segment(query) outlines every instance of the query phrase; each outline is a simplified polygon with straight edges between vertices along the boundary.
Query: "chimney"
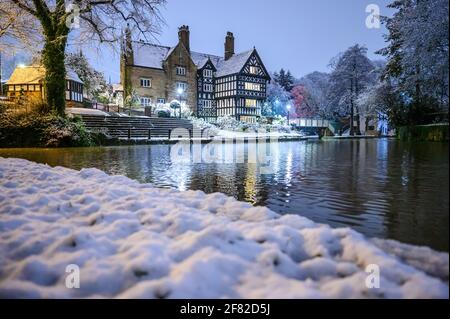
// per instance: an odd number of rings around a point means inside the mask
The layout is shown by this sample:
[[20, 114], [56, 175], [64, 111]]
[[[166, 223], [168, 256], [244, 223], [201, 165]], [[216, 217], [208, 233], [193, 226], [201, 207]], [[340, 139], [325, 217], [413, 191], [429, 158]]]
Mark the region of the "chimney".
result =
[[227, 60], [231, 58], [235, 53], [234, 48], [234, 36], [232, 32], [227, 32], [227, 35], [225, 39], [225, 60]]
[[189, 26], [184, 25], [179, 28], [178, 37], [179, 35], [179, 42], [183, 44], [189, 53], [190, 53], [190, 35]]

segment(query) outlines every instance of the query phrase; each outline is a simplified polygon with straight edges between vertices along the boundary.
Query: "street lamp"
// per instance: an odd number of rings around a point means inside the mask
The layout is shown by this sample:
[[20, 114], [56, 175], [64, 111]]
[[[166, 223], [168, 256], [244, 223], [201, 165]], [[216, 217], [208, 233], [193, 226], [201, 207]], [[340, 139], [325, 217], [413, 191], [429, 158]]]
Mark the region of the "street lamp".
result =
[[180, 106], [179, 111], [179, 118], [181, 118], [181, 97], [184, 92], [184, 89], [180, 87], [177, 89], [179, 104], [180, 104], [179, 108]]
[[290, 125], [290, 114], [291, 106], [289, 103], [286, 107], [288, 112], [287, 114], [287, 118], [288, 126]]

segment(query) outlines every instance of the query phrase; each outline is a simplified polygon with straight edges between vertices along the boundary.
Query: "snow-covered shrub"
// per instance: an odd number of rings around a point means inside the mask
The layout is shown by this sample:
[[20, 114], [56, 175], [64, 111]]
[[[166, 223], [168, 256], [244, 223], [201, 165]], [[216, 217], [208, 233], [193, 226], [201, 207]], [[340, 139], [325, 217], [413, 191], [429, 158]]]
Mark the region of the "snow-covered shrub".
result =
[[181, 108], [181, 117], [184, 118], [189, 118], [191, 117], [193, 113], [190, 107], [186, 105], [182, 105]]
[[160, 104], [154, 108], [153, 112], [157, 117], [161, 117], [168, 118], [174, 115], [173, 110], [170, 106], [170, 104]]
[[204, 130], [208, 130], [208, 134], [211, 136], [212, 135], [217, 135], [219, 132], [219, 128], [215, 125], [206, 121], [206, 120], [202, 118], [198, 118], [190, 116], [192, 117], [187, 118], [192, 122], [193, 126], [203, 131]]
[[287, 124], [287, 119], [288, 118], [278, 115], [273, 118], [272, 124], [278, 126], [286, 126]]
[[219, 117], [217, 120], [217, 125], [220, 129], [225, 130], [229, 130], [231, 131], [239, 129], [242, 123], [238, 121], [233, 117], [229, 116], [222, 116], [224, 117]]

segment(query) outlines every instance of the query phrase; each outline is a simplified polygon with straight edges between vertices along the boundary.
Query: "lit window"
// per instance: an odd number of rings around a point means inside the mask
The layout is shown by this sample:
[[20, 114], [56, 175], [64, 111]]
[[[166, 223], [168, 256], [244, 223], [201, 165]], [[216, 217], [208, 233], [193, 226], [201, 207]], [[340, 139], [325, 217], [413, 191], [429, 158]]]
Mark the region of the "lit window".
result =
[[151, 88], [152, 84], [152, 83], [151, 79], [147, 78], [142, 78], [141, 77], [140, 82], [141, 87], [147, 88]]
[[211, 84], [204, 84], [204, 91], [207, 92], [212, 92], [213, 90], [213, 85]]
[[186, 74], [186, 68], [181, 66], [177, 66], [176, 69], [176, 74], [180, 76], [185, 76]]
[[257, 100], [253, 99], [246, 99], [245, 102], [245, 106], [248, 107], [256, 107], [257, 105]]
[[159, 98], [158, 100], [158, 104], [165, 104], [165, 99], [163, 98]]
[[250, 66], [250, 74], [255, 74], [256, 76], [259, 72], [259, 68], [255, 66]]
[[257, 91], [261, 91], [261, 84], [255, 83], [245, 82], [245, 88], [246, 90]]

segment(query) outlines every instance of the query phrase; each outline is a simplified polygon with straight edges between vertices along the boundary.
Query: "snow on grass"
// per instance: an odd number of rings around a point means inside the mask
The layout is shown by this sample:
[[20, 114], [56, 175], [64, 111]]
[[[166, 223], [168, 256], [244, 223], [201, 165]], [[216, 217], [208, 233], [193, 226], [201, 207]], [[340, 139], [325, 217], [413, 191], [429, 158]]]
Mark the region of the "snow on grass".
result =
[[219, 130], [218, 134], [217, 135], [218, 138], [261, 138], [265, 137], [288, 138], [299, 138], [304, 137], [304, 136], [296, 132], [287, 133], [285, 132], [266, 132], [262, 133], [250, 132], [242, 132], [223, 130]]
[[[54, 168], [18, 159], [0, 159], [0, 297], [61, 298], [80, 297], [152, 298], [448, 298], [448, 254], [435, 252], [430, 249], [376, 239], [370, 240], [349, 228], [333, 229], [296, 215], [280, 216], [264, 207], [255, 207], [218, 193], [208, 195], [198, 191], [181, 192], [156, 188], [148, 184], [142, 184], [121, 176], [109, 176], [96, 169], [71, 170], [66, 168]], [[79, 265], [81, 273], [81, 289], [65, 288], [66, 268], [70, 263]], [[381, 273], [380, 289], [366, 288], [366, 267], [371, 264], [379, 265]]]

